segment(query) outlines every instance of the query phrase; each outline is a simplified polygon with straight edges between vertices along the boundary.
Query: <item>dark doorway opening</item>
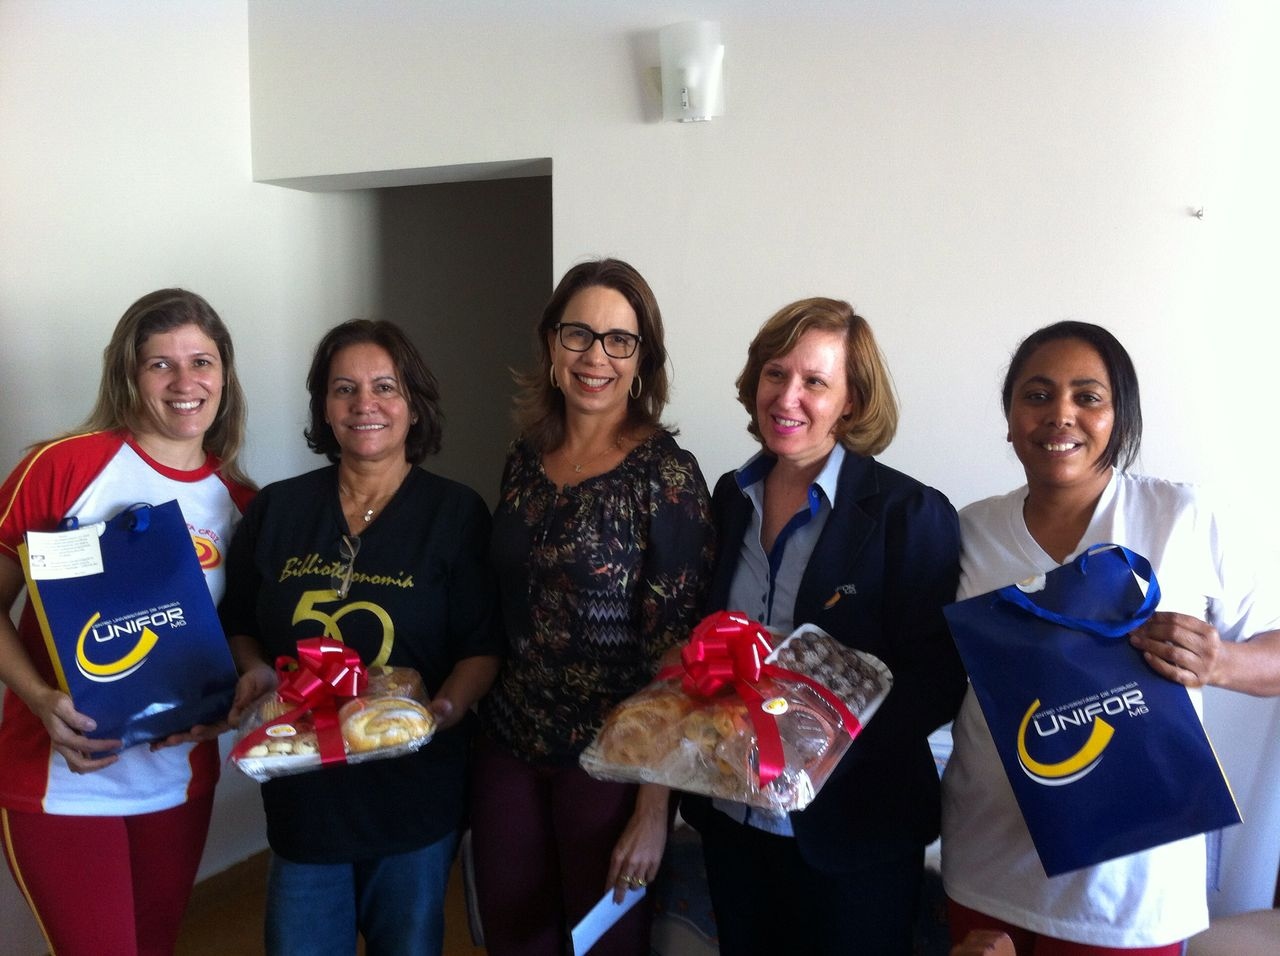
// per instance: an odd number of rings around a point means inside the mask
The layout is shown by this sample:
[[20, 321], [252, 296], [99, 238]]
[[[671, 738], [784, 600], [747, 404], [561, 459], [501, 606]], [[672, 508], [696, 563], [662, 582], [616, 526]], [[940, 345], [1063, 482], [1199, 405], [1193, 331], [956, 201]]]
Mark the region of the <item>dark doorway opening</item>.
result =
[[405, 328], [440, 381], [445, 419], [443, 449], [425, 467], [474, 487], [492, 507], [496, 501], [506, 449], [513, 436], [511, 403], [515, 388], [510, 371], [531, 366], [534, 328], [552, 288], [551, 177], [531, 177], [408, 186], [376, 189], [380, 231], [380, 314]]

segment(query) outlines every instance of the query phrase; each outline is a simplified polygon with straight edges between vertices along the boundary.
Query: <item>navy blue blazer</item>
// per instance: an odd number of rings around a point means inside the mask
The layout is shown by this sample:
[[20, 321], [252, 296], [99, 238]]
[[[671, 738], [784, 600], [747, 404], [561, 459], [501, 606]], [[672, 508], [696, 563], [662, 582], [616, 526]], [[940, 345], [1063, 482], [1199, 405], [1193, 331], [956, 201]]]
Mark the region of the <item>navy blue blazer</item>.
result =
[[[941, 786], [926, 737], [955, 716], [966, 688], [966, 675], [940, 609], [955, 599], [959, 573], [959, 532], [957, 514], [945, 495], [871, 458], [848, 452], [839, 474], [835, 506], [817, 542], [796, 597], [795, 622], [817, 624], [843, 644], [875, 655], [891, 669], [894, 681], [890, 694], [857, 738], [814, 802], [791, 818], [801, 857], [820, 870], [841, 870], [856, 862], [860, 846], [878, 839], [918, 841], [922, 848], [939, 835]], [[730, 471], [717, 482], [711, 505], [718, 547], [708, 599], [708, 612], [725, 609], [743, 538], [750, 525], [752, 507]], [[685, 796], [681, 803], [683, 815], [696, 827], [712, 809], [707, 799]]]

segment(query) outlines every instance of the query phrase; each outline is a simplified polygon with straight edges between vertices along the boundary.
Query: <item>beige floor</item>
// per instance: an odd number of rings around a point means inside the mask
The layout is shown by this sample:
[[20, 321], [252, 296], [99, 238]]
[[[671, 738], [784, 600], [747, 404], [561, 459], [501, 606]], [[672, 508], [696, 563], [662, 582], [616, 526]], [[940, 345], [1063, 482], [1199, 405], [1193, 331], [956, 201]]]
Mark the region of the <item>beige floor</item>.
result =
[[[238, 956], [263, 952], [261, 938], [264, 908], [263, 894], [268, 854], [262, 853], [196, 885], [176, 952], [178, 956]], [[472, 945], [467, 926], [460, 875], [456, 865], [446, 903], [445, 956], [481, 956], [486, 951]]]

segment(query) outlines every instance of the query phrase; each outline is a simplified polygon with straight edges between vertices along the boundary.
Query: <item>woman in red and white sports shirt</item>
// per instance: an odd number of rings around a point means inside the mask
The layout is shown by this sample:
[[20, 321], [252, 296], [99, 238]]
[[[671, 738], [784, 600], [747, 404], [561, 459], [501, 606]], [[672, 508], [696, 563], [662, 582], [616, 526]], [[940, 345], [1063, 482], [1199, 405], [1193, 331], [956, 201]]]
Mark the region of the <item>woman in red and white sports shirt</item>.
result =
[[52, 531], [68, 515], [85, 524], [106, 520], [136, 502], [178, 500], [202, 554], [206, 581], [216, 603], [223, 589], [222, 554], [254, 488], [236, 465], [244, 434], [245, 402], [236, 376], [230, 332], [203, 298], [184, 290], [164, 289], [145, 295], [126, 310], [105, 350], [97, 404], [78, 432], [34, 446], [0, 488], [0, 680], [5, 686], [0, 737], [0, 836], [10, 868], [53, 952], [63, 955], [108, 953], [171, 954], [206, 838], [219, 762], [216, 738], [153, 749], [144, 743], [97, 759], [89, 755], [117, 749], [119, 741], [95, 738], [95, 725], [59, 687], [31, 604], [27, 602], [16, 630], [9, 613], [25, 587], [17, 550], [27, 531]]

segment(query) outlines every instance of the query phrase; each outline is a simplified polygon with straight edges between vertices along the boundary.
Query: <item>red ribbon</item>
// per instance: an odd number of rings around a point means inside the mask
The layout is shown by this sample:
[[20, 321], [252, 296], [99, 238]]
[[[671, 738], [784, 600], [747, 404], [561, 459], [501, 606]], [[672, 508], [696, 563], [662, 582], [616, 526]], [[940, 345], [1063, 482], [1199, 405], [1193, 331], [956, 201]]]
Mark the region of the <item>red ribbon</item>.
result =
[[325, 638], [304, 639], [297, 643], [297, 659], [286, 656], [277, 657], [276, 669], [279, 680], [278, 694], [284, 699], [294, 703], [309, 703], [314, 707], [339, 697], [349, 698], [358, 695], [367, 685], [367, 674], [358, 654], [344, 644]]
[[326, 638], [314, 638], [297, 641], [297, 658], [282, 655], [277, 658], [275, 666], [279, 684], [277, 692], [281, 699], [297, 705], [284, 714], [251, 732], [237, 745], [237, 751], [245, 751], [267, 738], [269, 727], [290, 722], [310, 711], [315, 728], [322, 765], [345, 762], [346, 755], [337, 715], [338, 703], [362, 693], [367, 683], [367, 673], [357, 653], [343, 644]]
[[731, 690], [747, 705], [747, 712], [756, 734], [759, 782], [762, 788], [777, 779], [785, 768], [785, 757], [776, 718], [762, 708], [765, 698], [756, 685], [765, 677], [802, 682], [812, 688], [840, 715], [851, 738], [859, 732], [861, 724], [842, 702], [824, 686], [805, 675], [763, 662], [773, 650], [769, 631], [742, 612], [721, 611], [707, 617], [695, 627], [681, 654], [682, 666], [665, 667], [657, 675], [658, 680], [681, 676], [682, 690], [691, 697], [708, 699]]
[[760, 709], [765, 697], [755, 688], [765, 671], [764, 659], [772, 650], [767, 630], [740, 612], [721, 611], [706, 618], [695, 627], [688, 642], [681, 652], [683, 668], [669, 667], [659, 673], [658, 678], [670, 678], [682, 673], [682, 689], [691, 697], [710, 698], [732, 689], [747, 706], [747, 712], [756, 733], [759, 781], [762, 788], [780, 776], [785, 766], [785, 757], [776, 720]]
[[744, 681], [753, 686], [760, 680], [764, 659], [772, 650], [767, 630], [740, 612], [721, 611], [706, 618], [695, 627], [681, 654], [684, 670], [682, 685], [687, 695], [705, 698], [713, 697], [731, 685]]

